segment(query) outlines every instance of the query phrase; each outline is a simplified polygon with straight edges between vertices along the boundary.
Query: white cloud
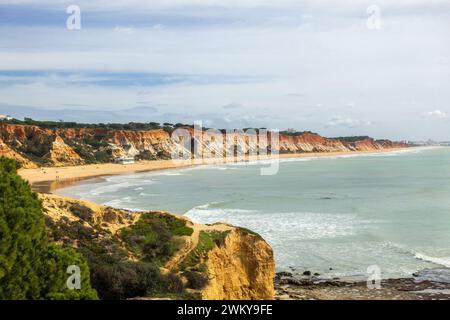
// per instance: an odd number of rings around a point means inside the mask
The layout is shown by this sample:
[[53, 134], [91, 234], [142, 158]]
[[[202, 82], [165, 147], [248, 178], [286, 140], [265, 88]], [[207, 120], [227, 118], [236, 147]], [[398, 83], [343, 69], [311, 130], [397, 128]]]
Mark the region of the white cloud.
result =
[[[69, 32], [62, 27], [0, 25], [0, 70], [70, 70], [81, 72], [155, 73], [215, 77], [255, 77], [243, 83], [216, 80], [212, 83], [181, 83], [152, 87], [84, 85], [70, 79], [39, 79], [34, 82], [0, 86], [0, 103], [57, 108], [63, 104], [72, 103], [100, 109], [131, 107], [142, 99], [137, 92], [148, 92], [144, 98], [152, 105], [165, 105], [165, 111], [180, 115], [187, 109], [192, 117], [207, 113], [216, 114], [219, 119], [234, 111], [257, 117], [266, 126], [292, 127], [336, 136], [352, 127], [357, 134], [365, 128], [367, 134], [396, 139], [431, 137], [449, 136], [449, 130], [436, 124], [414, 130], [424, 122], [420, 116], [429, 104], [446, 105], [450, 104], [450, 43], [448, 39], [450, 31], [448, 0], [376, 1], [382, 10], [383, 29], [373, 33], [365, 27], [366, 11], [365, 1], [318, 0], [251, 0], [247, 1], [227, 0], [174, 0], [160, 1], [128, 0], [106, 1], [78, 0], [84, 14], [89, 10], [111, 12], [111, 16], [102, 13], [103, 24], [90, 26], [86, 23], [79, 32]], [[145, 27], [133, 20], [137, 14], [140, 18], [151, 13], [158, 19], [149, 19]], [[41, 0], [39, 5], [62, 6], [61, 1]], [[0, 4], [11, 3], [34, 4], [28, 0], [0, 0]], [[448, 117], [435, 111], [426, 116], [443, 119]], [[233, 109], [229, 102], [238, 102], [242, 107]], [[323, 124], [334, 115], [344, 115], [331, 119], [325, 129]], [[375, 120], [376, 126], [366, 120], [358, 120], [362, 117]], [[197, 22], [207, 17], [205, 26]], [[159, 8], [165, 12], [158, 17]], [[114, 21], [120, 15], [124, 20]], [[95, 20], [95, 13], [88, 19]], [[266, 10], [269, 6], [278, 10]]]
[[132, 34], [134, 32], [134, 28], [132, 27], [126, 27], [116, 26], [114, 29], [115, 32], [119, 33]]
[[445, 112], [442, 111], [438, 109], [428, 112], [425, 114], [426, 116], [441, 119], [449, 119], [449, 115]]
[[[317, 5], [317, 0], [279, 0], [275, 1], [271, 0], [163, 0], [117, 0], [113, 1], [107, 0], [76, 0], [77, 5], [106, 10], [107, 8], [122, 7], [147, 8], [154, 8], [193, 7], [246, 7], [250, 8], [263, 6], [268, 7], [292, 7], [296, 7], [303, 6], [308, 7]], [[431, 6], [446, 4], [447, 0], [404, 0], [393, 3], [392, 0], [378, 0], [376, 5], [383, 6], [407, 7], [423, 5], [433, 5]], [[321, 0], [321, 7], [353, 7], [362, 1], [348, 0]], [[67, 3], [73, 3], [73, 0], [39, 0], [40, 4], [49, 6], [53, 5], [55, 6]], [[35, 4], [36, 0], [1, 0], [0, 4], [13, 4], [18, 5], [31, 4]], [[366, 1], [365, 4], [370, 5], [374, 1]]]
[[327, 126], [334, 127], [341, 127], [354, 128], [364, 126], [368, 126], [373, 125], [371, 121], [355, 119], [349, 118], [350, 117], [337, 116], [330, 120], [327, 124]]

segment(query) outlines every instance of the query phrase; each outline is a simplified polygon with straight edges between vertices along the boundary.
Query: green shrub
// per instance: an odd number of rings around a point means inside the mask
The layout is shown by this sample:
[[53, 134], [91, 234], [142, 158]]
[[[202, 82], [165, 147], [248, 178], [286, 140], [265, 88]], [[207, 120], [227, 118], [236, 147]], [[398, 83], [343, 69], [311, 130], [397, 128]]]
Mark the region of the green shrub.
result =
[[184, 286], [183, 282], [180, 277], [176, 274], [172, 273], [169, 273], [166, 278], [167, 286], [166, 284], [167, 291], [171, 293], [180, 294], [184, 293]]
[[188, 288], [197, 289], [199, 290], [204, 288], [208, 283], [208, 278], [206, 274], [202, 272], [191, 271], [187, 271], [183, 273], [183, 276], [186, 277], [187, 281], [187, 286]]
[[165, 289], [166, 280], [160, 273], [158, 267], [151, 263], [133, 262], [123, 262], [110, 264], [100, 263], [91, 265], [92, 277], [93, 286], [97, 289], [99, 296], [103, 299], [111, 300], [112, 299], [122, 299], [148, 296], [159, 292]]
[[191, 235], [193, 230], [185, 225], [185, 221], [170, 216], [151, 213], [147, 213], [142, 215], [138, 222], [133, 225], [122, 230], [120, 235], [123, 240], [131, 251], [141, 256], [143, 260], [155, 263], [161, 265], [169, 259], [174, 253], [180, 244], [174, 236]]
[[[47, 276], [45, 283], [45, 291], [48, 292], [45, 298], [50, 299], [64, 300], [73, 299], [98, 299], [97, 292], [91, 288], [90, 277], [90, 271], [85, 259], [77, 252], [71, 248], [61, 248], [54, 244], [50, 244], [48, 248], [44, 263]], [[67, 284], [67, 278], [71, 275], [67, 273], [68, 267], [74, 265], [80, 268], [81, 281], [80, 290], [68, 289]]]
[[69, 209], [73, 214], [81, 219], [89, 222], [93, 222], [93, 211], [89, 208], [78, 203], [73, 203]]
[[[0, 162], [0, 299], [89, 299], [96, 298], [96, 293], [90, 286], [88, 269], [85, 260], [73, 250], [69, 251], [58, 248], [48, 242], [44, 221], [41, 204], [36, 194], [32, 192], [29, 184], [19, 177], [16, 170], [16, 163], [12, 160], [1, 157]], [[66, 272], [68, 265], [77, 264], [81, 268], [82, 284], [81, 290], [69, 290], [65, 284], [69, 276]]]
[[202, 263], [207, 257], [208, 252], [217, 246], [222, 244], [227, 235], [228, 235], [229, 231], [220, 232], [218, 231], [200, 231], [199, 236], [199, 240], [197, 245], [195, 249], [190, 252], [181, 264], [180, 268], [183, 270], [193, 271], [206, 272], [204, 264]]
[[114, 159], [113, 158], [110, 152], [106, 150], [101, 150], [94, 153], [94, 155], [95, 161], [98, 163], [103, 163], [110, 162]]

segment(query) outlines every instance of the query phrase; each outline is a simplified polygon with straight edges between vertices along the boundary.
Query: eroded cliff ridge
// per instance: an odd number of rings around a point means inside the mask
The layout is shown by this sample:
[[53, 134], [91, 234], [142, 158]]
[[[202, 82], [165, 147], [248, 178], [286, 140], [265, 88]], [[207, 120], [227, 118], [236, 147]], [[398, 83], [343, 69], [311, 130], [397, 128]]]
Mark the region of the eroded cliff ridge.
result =
[[[66, 166], [82, 164], [110, 162], [121, 156], [129, 156], [139, 160], [169, 159], [173, 153], [183, 152], [187, 154], [193, 151], [191, 147], [187, 147], [174, 142], [171, 136], [170, 130], [159, 129], [149, 130], [118, 130], [103, 128], [58, 128], [52, 129], [30, 125], [0, 123], [0, 154], [17, 160], [23, 167], [28, 168], [39, 166]], [[330, 139], [311, 132], [300, 132], [292, 134], [281, 132], [276, 148], [281, 153], [335, 152], [344, 151], [362, 151], [379, 150], [402, 147], [408, 147], [403, 143], [394, 142], [387, 140], [375, 140], [369, 137], [343, 138]], [[255, 153], [258, 147], [270, 149], [275, 148], [271, 143], [271, 138], [267, 141], [259, 140], [254, 136], [241, 133], [235, 133], [228, 135], [226, 139], [220, 132], [203, 132], [200, 137], [193, 135], [193, 139], [199, 144], [207, 157], [222, 156], [225, 143], [231, 143], [233, 152]], [[192, 128], [187, 127], [187, 131], [192, 133]]]
[[158, 297], [202, 299], [274, 299], [274, 261], [272, 249], [259, 235], [247, 230], [225, 224], [204, 225], [196, 224], [183, 217], [160, 211], [144, 212], [131, 212], [53, 195], [41, 194], [46, 222], [51, 240], [62, 246], [74, 247], [87, 257], [91, 273], [92, 285], [103, 299], [153, 298]]

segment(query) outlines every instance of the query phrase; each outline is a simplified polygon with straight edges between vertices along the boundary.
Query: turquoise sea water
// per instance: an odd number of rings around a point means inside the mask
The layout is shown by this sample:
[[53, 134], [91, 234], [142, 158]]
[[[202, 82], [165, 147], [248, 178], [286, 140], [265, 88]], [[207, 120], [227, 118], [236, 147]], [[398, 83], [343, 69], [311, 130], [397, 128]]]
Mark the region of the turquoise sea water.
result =
[[379, 265], [383, 277], [407, 276], [423, 268], [450, 268], [450, 148], [427, 148], [381, 154], [305, 159], [282, 159], [278, 174], [271, 176], [260, 176], [260, 168], [268, 163], [243, 163], [227, 165], [205, 166], [185, 169], [117, 176], [88, 180], [78, 185], [58, 190], [59, 194], [78, 197], [118, 207], [136, 210], [145, 209], [160, 209], [186, 215], [196, 222], [209, 223], [220, 221], [246, 227], [260, 233], [274, 248], [277, 270], [302, 272], [307, 269], [328, 276], [346, 276], [365, 275], [368, 266]]

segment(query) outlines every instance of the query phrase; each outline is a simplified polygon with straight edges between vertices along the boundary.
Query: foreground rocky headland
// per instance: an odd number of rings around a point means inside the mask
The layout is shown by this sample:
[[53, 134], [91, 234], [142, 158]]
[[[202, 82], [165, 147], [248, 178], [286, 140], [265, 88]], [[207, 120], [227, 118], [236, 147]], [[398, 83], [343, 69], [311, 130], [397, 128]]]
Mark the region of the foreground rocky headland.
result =
[[[408, 278], [382, 280], [380, 289], [367, 288], [367, 282], [360, 279], [324, 278], [307, 270], [302, 277], [286, 272], [275, 273], [274, 257], [271, 247], [258, 235], [246, 229], [220, 223], [209, 225], [194, 224], [187, 218], [160, 211], [142, 212], [132, 212], [49, 194], [40, 194], [47, 226], [51, 240], [61, 245], [76, 248], [86, 256], [91, 270], [91, 280], [100, 297], [110, 299], [122, 298], [135, 299], [239, 299], [318, 300], [421, 300], [450, 299], [450, 282], [436, 279], [435, 274], [450, 274], [448, 270], [424, 270]], [[119, 288], [128, 284], [126, 279], [122, 279], [120, 273], [111, 277], [110, 271], [105, 265], [111, 264], [126, 265], [130, 263], [137, 267], [141, 264], [156, 263], [162, 275], [168, 277], [169, 281], [164, 283], [156, 291], [139, 294], [135, 296]]]
[[[74, 247], [86, 257], [91, 273], [92, 286], [103, 299], [159, 298], [182, 299], [274, 299], [274, 262], [272, 249], [259, 235], [244, 229], [224, 224], [205, 225], [195, 224], [185, 218], [161, 211], [141, 212], [132, 212], [48, 194], [39, 194], [50, 239], [62, 246]], [[160, 275], [154, 267], [158, 267]]]

